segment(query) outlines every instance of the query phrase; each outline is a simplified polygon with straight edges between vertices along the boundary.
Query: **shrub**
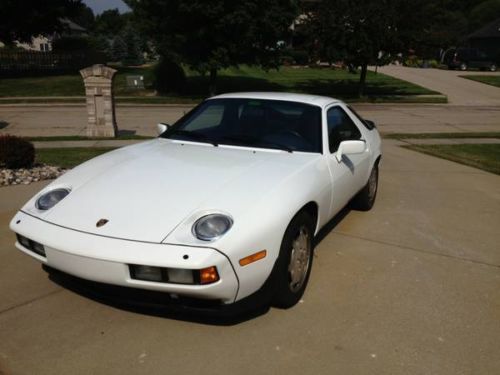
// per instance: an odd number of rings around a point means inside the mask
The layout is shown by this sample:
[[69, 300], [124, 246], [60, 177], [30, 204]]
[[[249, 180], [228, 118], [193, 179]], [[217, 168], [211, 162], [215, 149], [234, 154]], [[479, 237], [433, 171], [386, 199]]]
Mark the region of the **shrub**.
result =
[[290, 55], [294, 60], [297, 65], [307, 65], [309, 62], [309, 55], [307, 51], [303, 50], [293, 50], [293, 49], [289, 51]]
[[53, 52], [83, 51], [91, 49], [91, 42], [90, 38], [81, 36], [64, 36], [53, 40], [52, 45]]
[[286, 62], [287, 65], [293, 65], [291, 64], [300, 65], [307, 65], [310, 61], [308, 52], [304, 50], [299, 50], [288, 48], [290, 49], [287, 49], [283, 50], [281, 59]]
[[7, 168], [11, 169], [24, 168], [29, 168], [33, 165], [35, 157], [35, 152], [33, 144], [19, 137], [7, 135], [0, 135], [0, 164], [3, 164]]
[[155, 89], [158, 93], [162, 94], [175, 92], [180, 93], [184, 90], [186, 83], [186, 78], [185, 73], [181, 66], [174, 62], [162, 58], [156, 66], [154, 72], [154, 78], [153, 85]]

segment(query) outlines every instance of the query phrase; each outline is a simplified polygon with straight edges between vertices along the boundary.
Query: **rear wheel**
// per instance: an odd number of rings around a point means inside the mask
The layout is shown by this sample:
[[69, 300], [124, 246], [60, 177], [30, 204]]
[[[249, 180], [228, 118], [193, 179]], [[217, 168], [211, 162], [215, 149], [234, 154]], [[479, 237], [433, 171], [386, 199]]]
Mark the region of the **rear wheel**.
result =
[[289, 225], [284, 235], [281, 247], [276, 270], [275, 271], [273, 305], [282, 308], [289, 308], [295, 305], [301, 298], [306, 288], [311, 270], [313, 258], [313, 249], [314, 221], [307, 212], [303, 211], [296, 215]]
[[491, 72], [495, 72], [497, 69], [497, 65], [495, 64], [491, 64], [489, 68], [489, 69]]
[[466, 71], [468, 67], [466, 63], [461, 63], [459, 67], [460, 70], [462, 71]]
[[353, 201], [353, 207], [358, 210], [366, 211], [370, 210], [373, 206], [376, 198], [378, 187], [378, 166], [376, 163], [373, 168], [367, 183], [363, 188], [356, 196]]

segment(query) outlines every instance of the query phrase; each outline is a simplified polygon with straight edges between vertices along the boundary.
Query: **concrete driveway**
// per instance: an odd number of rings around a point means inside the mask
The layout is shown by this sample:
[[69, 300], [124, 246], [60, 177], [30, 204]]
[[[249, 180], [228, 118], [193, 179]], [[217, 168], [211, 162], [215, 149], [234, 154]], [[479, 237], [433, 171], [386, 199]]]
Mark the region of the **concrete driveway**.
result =
[[472, 374], [497, 374], [500, 367], [500, 237], [500, 176], [399, 148], [394, 141], [386, 141], [378, 200], [372, 212], [346, 212], [344, 217], [321, 233], [309, 286], [301, 303], [287, 311], [272, 309], [261, 315], [234, 325], [222, 326], [186, 320], [183, 316], [163, 317], [142, 312], [131, 312], [104, 304], [62, 288], [47, 278], [38, 263], [14, 249], [14, 236], [6, 227], [17, 208], [43, 185], [0, 188], [0, 374], [241, 374]]
[[464, 75], [495, 75], [499, 76], [500, 72], [467, 71], [467, 72], [437, 69], [419, 69], [393, 65], [380, 67], [379, 71], [385, 74], [420, 85], [429, 89], [437, 91], [448, 96], [449, 103], [455, 105], [488, 106], [500, 106], [500, 88], [463, 78], [458, 77]]

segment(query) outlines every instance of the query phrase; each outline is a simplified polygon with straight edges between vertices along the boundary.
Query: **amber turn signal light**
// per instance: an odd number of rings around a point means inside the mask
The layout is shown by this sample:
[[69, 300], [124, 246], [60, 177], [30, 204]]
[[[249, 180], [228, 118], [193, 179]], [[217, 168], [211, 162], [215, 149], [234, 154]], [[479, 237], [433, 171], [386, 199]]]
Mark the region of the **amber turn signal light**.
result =
[[217, 270], [218, 269], [214, 266], [206, 268], [200, 270], [200, 284], [206, 284], [213, 283], [219, 280], [219, 276]]
[[267, 254], [267, 250], [263, 250], [258, 252], [241, 259], [239, 261], [240, 266], [245, 266], [261, 259], [265, 258]]

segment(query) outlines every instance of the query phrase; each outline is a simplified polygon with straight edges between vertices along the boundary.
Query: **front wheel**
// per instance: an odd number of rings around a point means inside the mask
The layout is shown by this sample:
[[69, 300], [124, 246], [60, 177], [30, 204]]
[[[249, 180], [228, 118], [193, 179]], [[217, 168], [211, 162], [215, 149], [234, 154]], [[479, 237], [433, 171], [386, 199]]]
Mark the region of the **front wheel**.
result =
[[497, 69], [497, 65], [495, 64], [491, 64], [493, 65], [490, 65], [489, 69], [491, 72], [495, 72]]
[[460, 70], [462, 71], [466, 71], [468, 67], [466, 63], [461, 63], [459, 67]]
[[303, 211], [296, 215], [289, 225], [283, 238], [277, 265], [274, 283], [274, 287], [273, 305], [282, 308], [289, 308], [298, 303], [302, 296], [307, 285], [311, 270], [313, 258], [313, 249], [314, 221], [307, 212]]
[[353, 201], [353, 205], [355, 209], [362, 211], [366, 211], [370, 210], [373, 206], [375, 201], [378, 189], [378, 176], [379, 174], [378, 169], [378, 165], [375, 165], [372, 170], [369, 178], [367, 184], [363, 188], [356, 196]]

